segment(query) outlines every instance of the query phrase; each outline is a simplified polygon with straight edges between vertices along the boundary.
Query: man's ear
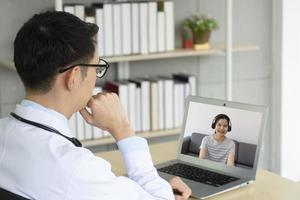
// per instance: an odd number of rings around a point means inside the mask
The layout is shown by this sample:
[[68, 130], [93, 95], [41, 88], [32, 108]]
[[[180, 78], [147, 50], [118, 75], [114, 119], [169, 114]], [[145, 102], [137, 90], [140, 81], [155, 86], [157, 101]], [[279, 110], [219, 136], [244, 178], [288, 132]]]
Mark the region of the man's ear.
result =
[[82, 80], [80, 67], [75, 67], [71, 69], [70, 69], [68, 74], [66, 76], [66, 86], [68, 90], [73, 90], [77, 88], [80, 84]]

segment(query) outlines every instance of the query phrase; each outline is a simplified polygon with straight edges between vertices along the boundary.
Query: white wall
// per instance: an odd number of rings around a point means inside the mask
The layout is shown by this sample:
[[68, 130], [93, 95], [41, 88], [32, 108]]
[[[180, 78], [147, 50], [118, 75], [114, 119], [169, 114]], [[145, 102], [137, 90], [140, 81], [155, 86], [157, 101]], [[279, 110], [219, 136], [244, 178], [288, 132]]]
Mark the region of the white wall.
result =
[[242, 142], [253, 144], [257, 145], [261, 126], [262, 117], [262, 113], [250, 111], [231, 108], [220, 106], [211, 105], [199, 103], [191, 102], [189, 107], [186, 124], [185, 131], [185, 136], [190, 136], [193, 132], [197, 132], [207, 134], [213, 134], [215, 130], [210, 127], [215, 116], [222, 113], [227, 115], [231, 119], [232, 127], [231, 132], [228, 132], [226, 136], [237, 141]]
[[271, 157], [270, 164], [270, 170], [279, 174], [280, 174], [281, 168], [281, 125], [281, 76], [282, 68], [281, 70], [282, 50], [282, 0], [274, 0], [273, 9], [272, 34], [272, 63], [273, 67], [272, 74], [272, 94], [271, 98], [272, 100], [271, 105], [270, 120], [272, 121], [270, 139], [270, 159]]
[[300, 88], [299, 90], [300, 82], [300, 37], [300, 0], [285, 0], [283, 3], [282, 37], [282, 71], [281, 75], [282, 87], [282, 98], [281, 111], [282, 115], [281, 134], [281, 174], [286, 177], [299, 181], [300, 179], [300, 148], [299, 144], [300, 140], [299, 117], [300, 107]]

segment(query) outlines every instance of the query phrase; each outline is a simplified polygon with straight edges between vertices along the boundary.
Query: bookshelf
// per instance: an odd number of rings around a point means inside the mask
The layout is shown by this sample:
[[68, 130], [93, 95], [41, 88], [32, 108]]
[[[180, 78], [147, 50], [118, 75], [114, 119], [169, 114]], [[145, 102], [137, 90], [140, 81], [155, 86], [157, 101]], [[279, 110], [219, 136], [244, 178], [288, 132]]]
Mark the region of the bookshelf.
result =
[[[124, 78], [124, 79], [129, 78], [130, 62], [141, 61], [164, 59], [196, 57], [211, 56], [223, 56], [226, 60], [226, 95], [228, 100], [231, 100], [232, 92], [232, 54], [239, 52], [247, 52], [259, 50], [258, 46], [249, 44], [243, 45], [232, 45], [232, 0], [223, 0], [226, 1], [225, 15], [226, 13], [226, 20], [225, 24], [226, 28], [226, 37], [225, 41], [223, 45], [211, 44], [211, 48], [199, 50], [189, 49], [175, 49], [174, 51], [170, 51], [155, 53], [122, 56], [104, 57], [109, 63], [116, 63], [118, 68], [117, 69], [117, 77], [121, 79]], [[138, 133], [136, 134], [145, 138], [151, 138], [160, 137], [179, 134], [180, 129], [171, 129], [169, 130], [165, 130], [150, 132]], [[83, 140], [82, 142], [84, 146], [89, 146], [110, 144], [114, 143], [114, 139], [110, 137], [103, 137], [103, 138], [92, 140]], [[15, 70], [14, 64], [12, 60], [0, 60], [0, 66], [2, 66]], [[63, 6], [63, 0], [55, 0], [55, 10], [62, 10]]]
[[[139, 61], [154, 60], [158, 59], [179, 58], [189, 57], [204, 56], [223, 56], [226, 54], [225, 50], [226, 50], [224, 46], [218, 45], [212, 45], [212, 47], [208, 49], [199, 50], [191, 49], [177, 49], [173, 51], [164, 52], [148, 54], [133, 55], [121, 56], [106, 57], [103, 59], [105, 59], [110, 63], [130, 62]], [[235, 52], [244, 52], [255, 51], [259, 50], [259, 47], [254, 45], [234, 45], [232, 51]], [[6, 67], [15, 70], [14, 64], [12, 60], [3, 60], [1, 61], [0, 62], [0, 66]]]
[[[200, 50], [190, 49], [177, 49], [173, 51], [171, 51], [156, 53], [141, 55], [116, 56], [112, 57], [108, 57], [106, 58], [108, 62], [112, 63], [125, 62], [137, 61], [150, 60], [160, 59], [173, 58], [185, 57], [202, 56], [225, 55], [225, 48], [217, 45], [207, 49]], [[254, 45], [238, 45], [233, 47], [233, 52], [239, 52], [254, 51], [259, 49], [259, 47]]]
[[[143, 132], [136, 133], [137, 136], [140, 136], [147, 139], [162, 137], [167, 136], [179, 136], [180, 131], [180, 127], [175, 129], [161, 130], [157, 131]], [[113, 144], [115, 143], [115, 139], [113, 137], [107, 136], [109, 137], [98, 138], [100, 139], [87, 140], [83, 140], [81, 141], [83, 146], [86, 147], [91, 147], [101, 145]]]

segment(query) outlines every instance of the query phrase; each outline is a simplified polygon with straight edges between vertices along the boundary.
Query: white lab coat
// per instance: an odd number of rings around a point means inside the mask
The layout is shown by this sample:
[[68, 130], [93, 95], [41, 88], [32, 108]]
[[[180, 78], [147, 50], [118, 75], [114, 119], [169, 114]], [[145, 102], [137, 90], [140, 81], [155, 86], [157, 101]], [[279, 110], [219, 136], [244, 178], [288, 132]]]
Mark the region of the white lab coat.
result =
[[[123, 200], [174, 199], [170, 185], [164, 180], [159, 177], [156, 170], [153, 165], [148, 148], [142, 151], [121, 152], [125, 164], [128, 177], [118, 177], [111, 171], [111, 164], [101, 158], [95, 156], [88, 149], [76, 147], [69, 141], [63, 137], [56, 134], [19, 121], [11, 117], [0, 119], [0, 187], [28, 198], [40, 200], [101, 200]], [[17, 105], [15, 113], [23, 118], [43, 124], [54, 128], [63, 134], [69, 137], [74, 137], [70, 131], [66, 123], [53, 115], [53, 113], [21, 105]], [[140, 138], [141, 144], [146, 146], [146, 140]]]

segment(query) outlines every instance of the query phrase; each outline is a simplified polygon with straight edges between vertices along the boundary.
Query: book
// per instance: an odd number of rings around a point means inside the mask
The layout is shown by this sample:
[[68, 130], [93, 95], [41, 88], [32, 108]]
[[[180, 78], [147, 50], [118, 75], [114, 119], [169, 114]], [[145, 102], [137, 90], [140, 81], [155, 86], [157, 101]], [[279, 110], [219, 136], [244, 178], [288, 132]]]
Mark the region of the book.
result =
[[123, 55], [127, 55], [132, 53], [131, 48], [131, 39], [132, 35], [131, 30], [131, 7], [130, 3], [121, 3], [121, 14], [122, 32], [122, 53]]
[[179, 92], [180, 90], [178, 106], [179, 108], [179, 117], [178, 121], [179, 120], [176, 127], [181, 127], [183, 122], [184, 116], [185, 100], [186, 97], [185, 92], [185, 84], [183, 83], [181, 83], [180, 86]]
[[141, 97], [141, 131], [149, 131], [150, 129], [150, 84], [148, 80], [142, 78], [139, 78], [135, 79], [131, 79], [128, 81], [136, 83], [141, 89], [141, 93], [140, 91]]
[[142, 120], [141, 105], [141, 84], [139, 82], [135, 82], [128, 80], [131, 82], [134, 84], [135, 84], [135, 119], [134, 126], [133, 126], [136, 132], [138, 132], [142, 131], [142, 122], [141, 118]]
[[163, 81], [163, 87], [164, 109], [164, 127], [165, 129], [169, 129], [174, 128], [174, 98], [174, 90], [173, 88], [174, 82], [172, 78], [164, 76], [159, 76]]
[[150, 129], [150, 85], [148, 80], [142, 79], [141, 82], [141, 100], [142, 124], [142, 131], [149, 131]]
[[174, 17], [174, 2], [172, 1], [165, 1], [164, 3], [165, 21], [165, 46], [167, 51], [171, 51], [175, 49], [175, 44], [174, 46], [175, 40], [175, 34]]
[[159, 1], [158, 3], [157, 1], [157, 37], [158, 47], [157, 47], [159, 52], [162, 52], [166, 50], [165, 45], [165, 18], [164, 7], [164, 3], [163, 1]]
[[64, 12], [67, 12], [71, 14], [75, 15], [75, 8], [73, 4], [65, 4], [63, 7]]
[[63, 11], [63, 0], [55, 0], [55, 11]]
[[148, 3], [148, 35], [149, 39], [148, 40], [149, 52], [152, 53], [157, 52], [157, 44], [158, 46], [157, 39], [157, 2], [152, 1]]
[[190, 95], [190, 87], [189, 83], [184, 83], [184, 99], [188, 96]]
[[127, 81], [128, 89], [128, 116], [130, 123], [134, 129], [135, 126], [136, 116], [136, 85], [134, 83]]
[[75, 4], [74, 6], [75, 14], [77, 17], [84, 21], [85, 19], [85, 8], [83, 4]]
[[85, 22], [92, 23], [96, 24], [94, 23], [96, 23], [96, 19], [95, 14], [96, 16], [95, 12], [95, 8], [93, 7], [85, 7]]
[[146, 2], [142, 2], [140, 3], [139, 4], [140, 11], [139, 24], [139, 29], [140, 47], [140, 53], [143, 54], [148, 54], [149, 51], [148, 46], [148, 3]]
[[116, 56], [117, 55], [122, 55], [122, 41], [121, 37], [122, 32], [121, 25], [121, 6], [119, 3], [115, 3], [114, 5], [113, 3], [113, 34], [114, 48], [114, 53], [112, 53]]
[[135, 128], [137, 132], [143, 131], [142, 130], [142, 120], [141, 105], [141, 87], [137, 87], [139, 88], [136, 88], [136, 113], [135, 117], [136, 115]]
[[173, 79], [176, 80], [186, 83], [190, 84], [189, 85], [189, 95], [196, 95], [196, 77], [193, 75], [186, 74], [182, 73], [177, 73], [179, 74], [173, 74]]
[[159, 111], [158, 116], [159, 120], [158, 118], [158, 127], [160, 130], [165, 129], [165, 102], [164, 98], [165, 100], [164, 93], [164, 83], [163, 79], [158, 79], [158, 107]]
[[150, 83], [150, 106], [151, 126], [151, 130], [154, 131], [159, 130], [159, 102], [158, 85], [158, 79], [154, 78], [151, 78], [149, 79]]
[[131, 19], [132, 37], [131, 41], [132, 43], [132, 53], [135, 54], [139, 54], [140, 52], [140, 45], [139, 28], [139, 17], [140, 19], [139, 12], [139, 4], [137, 3], [132, 3], [131, 6]]
[[104, 31], [104, 56], [113, 56], [113, 28], [112, 11], [112, 4], [108, 3], [104, 3], [103, 6], [103, 21], [104, 27], [102, 31]]
[[179, 127], [180, 127], [182, 122], [184, 109], [184, 97], [185, 99], [184, 92], [184, 83], [179, 81], [174, 81], [174, 116], [174, 127], [178, 128]]
[[103, 4], [101, 3], [95, 3], [91, 5], [94, 7], [95, 7], [95, 15], [96, 23], [99, 28], [99, 30], [97, 36], [97, 42], [99, 55], [100, 57], [104, 57], [105, 53], [105, 49], [104, 45], [105, 41], [104, 36], [104, 29], [103, 12]]

